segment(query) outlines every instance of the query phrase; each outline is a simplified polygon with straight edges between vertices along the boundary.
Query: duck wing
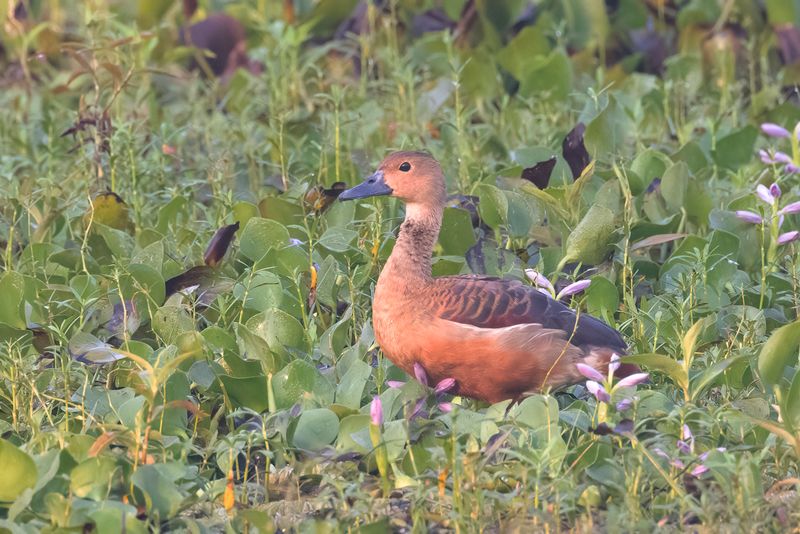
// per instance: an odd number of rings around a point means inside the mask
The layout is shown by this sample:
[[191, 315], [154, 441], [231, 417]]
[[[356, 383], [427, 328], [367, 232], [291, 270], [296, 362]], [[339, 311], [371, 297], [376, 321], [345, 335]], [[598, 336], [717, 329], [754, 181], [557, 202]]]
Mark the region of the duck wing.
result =
[[462, 275], [436, 278], [428, 300], [432, 303], [435, 315], [448, 321], [491, 329], [527, 324], [539, 324], [542, 328], [563, 331], [565, 338], [573, 345], [581, 347], [604, 347], [623, 354], [628, 348], [619, 332], [600, 320], [585, 313], [580, 314], [532, 287], [517, 281], [477, 275]]

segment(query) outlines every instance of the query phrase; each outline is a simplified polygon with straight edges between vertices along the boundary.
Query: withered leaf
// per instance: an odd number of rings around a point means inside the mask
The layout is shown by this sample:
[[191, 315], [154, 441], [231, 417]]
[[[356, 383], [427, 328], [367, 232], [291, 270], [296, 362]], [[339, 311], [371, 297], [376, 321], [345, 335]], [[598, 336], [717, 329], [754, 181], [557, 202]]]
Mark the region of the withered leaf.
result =
[[557, 161], [556, 155], [549, 159], [537, 163], [531, 167], [523, 169], [521, 178], [531, 182], [540, 189], [544, 189], [548, 187], [551, 175]]
[[235, 233], [240, 227], [238, 220], [236, 223], [219, 228], [215, 233], [210, 242], [204, 254], [204, 261], [207, 266], [212, 267], [216, 267], [221, 262], [227, 251], [233, 238]]
[[591, 160], [590, 156], [584, 144], [584, 139], [585, 125], [580, 121], [565, 137], [562, 144], [562, 155], [567, 162], [571, 170], [574, 179], [580, 177], [583, 171]]

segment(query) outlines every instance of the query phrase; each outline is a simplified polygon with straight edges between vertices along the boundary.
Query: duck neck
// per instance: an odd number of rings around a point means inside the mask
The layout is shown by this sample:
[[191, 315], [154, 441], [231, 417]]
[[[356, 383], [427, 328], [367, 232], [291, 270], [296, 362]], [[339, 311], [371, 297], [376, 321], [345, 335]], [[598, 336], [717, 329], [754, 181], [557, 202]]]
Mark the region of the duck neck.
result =
[[432, 280], [432, 257], [433, 249], [438, 237], [442, 222], [443, 208], [439, 206], [435, 207], [423, 206], [416, 204], [407, 204], [405, 219], [400, 228], [399, 235], [389, 259], [384, 269], [384, 274], [395, 273], [394, 279], [405, 280], [413, 284], [425, 283]]

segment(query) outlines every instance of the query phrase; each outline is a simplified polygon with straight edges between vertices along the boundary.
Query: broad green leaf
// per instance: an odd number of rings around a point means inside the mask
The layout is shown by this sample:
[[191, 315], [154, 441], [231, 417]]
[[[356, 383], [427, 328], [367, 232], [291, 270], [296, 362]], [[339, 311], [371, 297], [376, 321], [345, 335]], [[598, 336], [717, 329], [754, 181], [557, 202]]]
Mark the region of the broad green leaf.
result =
[[752, 161], [753, 148], [758, 134], [757, 128], [751, 126], [747, 126], [739, 130], [723, 137], [717, 140], [714, 153], [714, 160], [719, 166], [734, 170]]
[[663, 176], [661, 184], [661, 192], [665, 200], [668, 207], [673, 211], [679, 211], [684, 206], [689, 180], [689, 175], [688, 166], [683, 162], [679, 162], [674, 164], [666, 170]]
[[131, 482], [145, 494], [145, 505], [151, 516], [156, 511], [162, 521], [174, 516], [179, 510], [184, 497], [174, 482], [180, 477], [178, 466], [167, 464], [153, 464], [151, 465], [140, 465], [136, 471], [131, 475]]
[[268, 249], [282, 246], [288, 243], [289, 238], [289, 234], [286, 228], [278, 222], [270, 219], [251, 217], [247, 223], [240, 237], [240, 251], [247, 258], [252, 261], [257, 261], [266, 253]]
[[0, 278], [0, 307], [0, 323], [4, 324], [16, 329], [24, 329], [27, 327], [24, 312], [24, 295], [25, 283], [23, 275], [13, 271], [6, 271]]
[[578, 261], [594, 265], [603, 261], [610, 250], [609, 240], [615, 229], [613, 212], [603, 206], [593, 205], [576, 227], [567, 238], [565, 255], [562, 261], [562, 265], [568, 261]]
[[319, 450], [332, 443], [338, 434], [339, 426], [339, 419], [333, 411], [325, 408], [306, 410], [299, 417], [291, 439], [294, 446], [304, 450], [315, 451]]
[[444, 212], [441, 230], [439, 236], [439, 242], [445, 255], [463, 256], [470, 247], [474, 245], [476, 241], [469, 212], [466, 209], [446, 207]]
[[254, 316], [246, 322], [246, 326], [253, 332], [266, 340], [270, 348], [274, 350], [284, 347], [288, 347], [297, 349], [304, 348], [306, 343], [304, 328], [298, 320], [281, 309], [271, 308]]
[[245, 407], [259, 413], [266, 411], [268, 406], [267, 377], [263, 376], [237, 377], [223, 375], [218, 376], [224, 387], [224, 391], [234, 407]]
[[37, 469], [33, 460], [28, 454], [21, 450], [5, 439], [0, 438], [0, 472], [2, 472], [2, 483], [0, 483], [0, 502], [12, 502], [27, 489], [35, 486], [37, 479]]
[[769, 338], [762, 347], [758, 359], [758, 368], [761, 379], [768, 386], [778, 383], [783, 375], [785, 367], [797, 361], [800, 344], [800, 320], [795, 322], [785, 325], [773, 331]]
[[573, 75], [572, 64], [567, 55], [563, 50], [558, 49], [545, 56], [534, 56], [528, 71], [520, 81], [519, 94], [524, 97], [530, 97], [534, 96], [545, 97], [550, 100], [559, 101], [565, 100], [569, 94], [572, 85]]
[[623, 356], [620, 360], [625, 363], [631, 363], [658, 370], [666, 374], [682, 389], [686, 390], [688, 387], [689, 379], [682, 365], [674, 359], [664, 355], [652, 353]]
[[77, 497], [100, 501], [106, 499], [114, 485], [115, 471], [118, 479], [121, 483], [121, 469], [112, 457], [105, 456], [89, 457], [71, 470], [70, 475], [70, 489]]
[[316, 400], [320, 405], [328, 405], [332, 403], [334, 396], [334, 389], [328, 380], [311, 364], [303, 360], [294, 360], [274, 376], [272, 382], [277, 409], [286, 409], [298, 402], [306, 404], [310, 401]]
[[800, 371], [796, 371], [793, 378], [791, 385], [785, 395], [784, 406], [782, 413], [783, 417], [794, 430], [796, 434], [800, 434]]
[[503, 192], [495, 186], [490, 184], [481, 184], [476, 191], [480, 200], [478, 207], [481, 219], [491, 228], [496, 229], [505, 223], [508, 211], [508, 204], [507, 199]]

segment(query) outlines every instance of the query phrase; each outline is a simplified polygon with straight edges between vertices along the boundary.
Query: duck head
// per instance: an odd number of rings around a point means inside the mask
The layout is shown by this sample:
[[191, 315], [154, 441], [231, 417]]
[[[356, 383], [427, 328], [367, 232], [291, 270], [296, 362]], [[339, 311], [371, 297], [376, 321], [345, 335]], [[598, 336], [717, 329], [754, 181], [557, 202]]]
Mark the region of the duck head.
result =
[[360, 184], [339, 194], [339, 200], [348, 200], [387, 195], [402, 199], [406, 204], [440, 206], [445, 202], [446, 194], [446, 188], [443, 172], [438, 162], [431, 156], [425, 153], [405, 151], [392, 153], [384, 159], [373, 174]]

